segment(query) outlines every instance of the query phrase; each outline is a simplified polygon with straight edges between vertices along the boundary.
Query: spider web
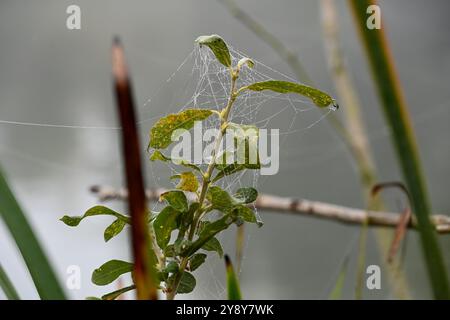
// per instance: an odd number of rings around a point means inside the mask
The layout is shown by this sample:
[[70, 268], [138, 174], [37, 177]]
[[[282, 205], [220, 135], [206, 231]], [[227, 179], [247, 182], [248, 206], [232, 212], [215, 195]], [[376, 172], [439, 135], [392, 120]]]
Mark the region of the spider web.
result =
[[[147, 100], [144, 106], [144, 113], [148, 110], [157, 109], [160, 102], [168, 100], [166, 95], [170, 95], [170, 103], [164, 114], [157, 117], [162, 117], [169, 113], [176, 113], [186, 109], [213, 109], [219, 111], [226, 106], [230, 93], [230, 74], [228, 68], [219, 63], [209, 48], [196, 45], [193, 50], [175, 71], [157, 91], [155, 96]], [[309, 100], [298, 95], [284, 94], [269, 91], [253, 92], [246, 89], [236, 100], [229, 116], [229, 121], [238, 124], [250, 124], [255, 125], [260, 129], [267, 129], [270, 136], [270, 129], [279, 129], [280, 148], [287, 137], [293, 134], [297, 135], [311, 128], [325, 118], [333, 109], [329, 108], [322, 111]], [[197, 297], [222, 299], [225, 295], [224, 276], [218, 277], [217, 273], [223, 266], [223, 261], [211, 254], [206, 261], [203, 268], [197, 270], [197, 287], [193, 294]], [[255, 63], [253, 68], [242, 67], [236, 84], [237, 88], [261, 81], [275, 80], [297, 81], [275, 70], [252, 58]], [[260, 175], [259, 170], [245, 170], [223, 178], [217, 184], [225, 190], [232, 193], [241, 187], [252, 187], [257, 188]], [[176, 181], [167, 186], [168, 177], [183, 172], [185, 168], [168, 163], [150, 162], [151, 183], [158, 187], [175, 187]], [[217, 237], [224, 247], [225, 252], [234, 251], [234, 227], [221, 233]], [[209, 128], [220, 128], [220, 118], [212, 116], [202, 122], [203, 132]], [[233, 67], [240, 59], [248, 56], [229, 46]], [[251, 229], [246, 228], [243, 261], [251, 235]], [[153, 203], [153, 210], [157, 211], [161, 210], [161, 204]], [[164, 167], [168, 168], [168, 174], [162, 174]], [[217, 219], [217, 215], [211, 214], [209, 219]], [[202, 141], [194, 141], [194, 144], [202, 144]], [[203, 170], [208, 164], [203, 164]]]
[[[166, 114], [180, 111], [180, 106], [189, 107], [222, 108], [223, 105], [209, 104], [205, 101], [222, 101], [228, 89], [229, 80], [223, 66], [219, 65], [207, 48], [200, 49], [196, 46], [169, 77], [151, 94], [152, 98], [147, 100], [139, 110], [141, 120], [138, 124], [145, 138], [142, 145], [144, 150], [150, 124]], [[280, 150], [289, 135], [297, 138], [299, 134], [312, 127], [324, 118], [330, 111], [323, 113], [306, 99], [299, 99], [299, 96], [279, 95], [267, 91], [243, 95], [235, 104], [231, 117], [233, 122], [252, 123], [261, 128], [280, 128]], [[52, 170], [69, 176], [91, 174], [92, 160], [80, 158], [75, 165], [48, 159], [16, 146], [0, 145], [0, 154], [6, 158], [11, 158], [13, 162], [26, 162], [47, 170]], [[194, 295], [200, 298], [223, 298], [225, 293], [223, 267], [223, 261], [212, 254], [203, 267], [196, 271], [198, 283]], [[12, 119], [2, 114], [0, 121], [2, 131], [7, 133], [10, 127], [33, 127], [37, 130], [79, 130], [87, 132], [105, 132], [104, 137], [116, 141], [118, 136], [114, 133], [121, 128], [114, 124], [108, 126], [77, 124], [71, 122], [57, 123], [27, 122], [20, 119]], [[317, 154], [309, 154], [303, 158], [301, 163], [295, 164], [295, 169], [322, 165], [346, 151], [344, 144], [335, 144], [329, 145], [321, 145]], [[291, 81], [295, 80], [253, 59], [256, 65], [252, 70], [245, 68], [241, 71], [240, 84], [249, 83], [258, 79], [283, 79]], [[224, 184], [227, 189], [236, 189], [240, 186], [257, 186], [262, 184], [256, 171], [250, 170], [246, 173], [237, 174], [224, 180]], [[448, 113], [448, 97], [431, 110], [426, 110], [415, 116], [413, 124], [415, 127], [422, 126]], [[166, 182], [170, 172], [176, 172], [177, 168], [171, 166], [166, 174], [160, 170], [159, 164], [146, 162], [145, 166], [150, 169], [151, 178], [148, 182], [155, 186], [168, 187]], [[218, 236], [226, 252], [233, 253], [229, 248], [234, 248], [234, 230], [228, 230]], [[374, 143], [389, 136], [389, 127], [383, 126], [369, 132], [369, 142]], [[234, 66], [239, 58], [247, 56], [231, 47]], [[253, 229], [246, 228], [246, 237], [243, 260], [245, 260], [246, 247], [250, 241]], [[157, 105], [167, 106], [163, 112], [155, 112]], [[327, 291], [336, 277], [331, 278]], [[151, 204], [156, 208], [156, 203]], [[111, 171], [117, 171], [115, 167]], [[241, 264], [245, 269], [245, 263]]]

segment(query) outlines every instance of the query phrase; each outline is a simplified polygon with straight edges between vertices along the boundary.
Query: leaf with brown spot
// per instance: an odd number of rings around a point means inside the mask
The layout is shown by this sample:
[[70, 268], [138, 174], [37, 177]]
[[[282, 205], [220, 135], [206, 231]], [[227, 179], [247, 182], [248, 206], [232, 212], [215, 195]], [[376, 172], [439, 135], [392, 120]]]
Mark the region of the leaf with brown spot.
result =
[[204, 120], [210, 116], [213, 112], [211, 110], [203, 109], [188, 109], [176, 114], [170, 114], [167, 116], [162, 118], [151, 128], [150, 133], [150, 140], [149, 147], [157, 149], [164, 149], [168, 147], [172, 142], [172, 135], [175, 130], [179, 129], [183, 129], [187, 130], [191, 129], [194, 125], [195, 121], [200, 121]]

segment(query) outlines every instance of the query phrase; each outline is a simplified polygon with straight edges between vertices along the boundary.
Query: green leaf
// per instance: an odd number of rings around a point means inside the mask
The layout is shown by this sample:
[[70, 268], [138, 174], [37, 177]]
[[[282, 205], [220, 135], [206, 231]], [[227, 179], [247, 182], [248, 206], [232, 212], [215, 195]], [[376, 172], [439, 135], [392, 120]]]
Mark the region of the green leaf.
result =
[[0, 286], [8, 300], [20, 300], [20, 298], [15, 288], [4, 270], [0, 263]]
[[103, 300], [101, 298], [93, 296], [89, 296], [84, 299], [86, 300]]
[[217, 252], [220, 257], [223, 257], [223, 249], [218, 239], [214, 237], [211, 237], [206, 243], [202, 244], [204, 245], [200, 248], [204, 250], [209, 251]]
[[171, 245], [167, 245], [163, 250], [164, 256], [167, 257], [174, 257], [176, 255], [175, 248], [173, 244], [169, 244]]
[[207, 255], [203, 253], [196, 253], [198, 254], [194, 254], [189, 260], [189, 269], [190, 271], [194, 271], [195, 270], [205, 262]]
[[235, 204], [232, 197], [225, 191], [219, 187], [217, 186], [212, 186], [208, 189], [206, 197], [207, 199], [211, 204], [213, 209], [217, 209], [223, 211], [230, 210]]
[[213, 222], [204, 225], [197, 239], [193, 242], [187, 246], [188, 247], [179, 254], [182, 256], [190, 256], [194, 253], [201, 248], [210, 251], [215, 250], [221, 255], [222, 248], [219, 250], [216, 243], [212, 244], [216, 246], [212, 249], [206, 245], [215, 235], [222, 231], [226, 229], [237, 220], [237, 216], [233, 213], [225, 215], [221, 218]]
[[256, 201], [258, 194], [257, 190], [255, 188], [249, 187], [245, 187], [243, 188], [239, 188], [233, 196], [241, 203], [246, 204], [252, 203], [252, 202]]
[[195, 212], [197, 211], [199, 207], [199, 203], [197, 202], [192, 202], [190, 205], [188, 212], [181, 215], [180, 231], [183, 230], [187, 230], [187, 229], [191, 224], [192, 223]]
[[269, 90], [280, 93], [296, 93], [311, 99], [314, 104], [319, 107], [327, 107], [331, 105], [337, 106], [331, 96], [315, 88], [309, 86], [291, 82], [286, 81], [274, 80], [265, 81], [254, 83], [243, 88], [254, 91], [258, 91]]
[[157, 160], [165, 162], [169, 162], [169, 161], [175, 164], [179, 165], [196, 170], [196, 171], [201, 172], [201, 170], [198, 166], [186, 161], [185, 159], [170, 158], [158, 150], [154, 150], [150, 157], [151, 162], [152, 161], [156, 161]]
[[255, 212], [246, 206], [244, 205], [238, 205], [233, 209], [237, 214], [238, 217], [247, 222], [254, 223], [258, 223], [255, 213]]
[[183, 173], [175, 175], [172, 176], [171, 179], [181, 179], [176, 187], [176, 188], [182, 190], [191, 192], [195, 192], [198, 190], [199, 184], [199, 183], [196, 176], [191, 172], [183, 172]]
[[[196, 285], [196, 280], [194, 276], [190, 273], [186, 271], [184, 271], [181, 277], [181, 279], [177, 289], [177, 293], [182, 294], [184, 294], [192, 292]], [[170, 286], [171, 284], [175, 278], [176, 274], [174, 274], [169, 278], [168, 283]]]
[[215, 168], [219, 171], [216, 176], [212, 180], [214, 183], [223, 177], [247, 169], [260, 169], [261, 167], [258, 148], [259, 130], [256, 126], [250, 125], [244, 125], [232, 123], [229, 123], [227, 127], [227, 133], [233, 134], [235, 147], [234, 152], [228, 151], [228, 154], [233, 154], [234, 163], [227, 163], [226, 159], [227, 157], [227, 153], [223, 153], [223, 163], [216, 163]]
[[193, 242], [187, 239], [179, 238], [174, 242], [175, 255], [181, 255], [181, 253], [191, 246], [192, 243]]
[[[208, 190], [206, 197], [211, 204], [211, 208], [219, 210], [226, 213], [233, 211], [234, 215], [239, 218], [245, 221], [258, 224], [258, 226], [262, 226], [262, 222], [258, 220], [253, 210], [244, 205], [255, 201], [257, 197], [257, 193], [256, 189], [250, 187], [246, 188], [241, 188], [237, 190], [236, 194], [232, 197], [228, 193], [217, 186], [211, 186]], [[211, 226], [207, 225], [204, 229], [206, 229]]]
[[176, 227], [176, 220], [180, 212], [172, 207], [171, 206], [167, 206], [158, 214], [153, 223], [153, 227], [155, 232], [156, 240], [160, 248], [163, 249], [166, 247], [170, 240], [171, 233]]
[[39, 295], [41, 299], [61, 300], [65, 299], [65, 295], [61, 286], [57, 278], [41, 245], [38, 241], [25, 215], [10, 188], [0, 168], [0, 216], [10, 232], [19, 249], [29, 271]]
[[241, 300], [242, 298], [239, 283], [232, 264], [230, 259], [227, 254], [226, 256], [225, 254], [225, 262], [227, 278], [227, 284], [228, 300]]
[[[125, 287], [112, 292], [107, 294], [103, 295], [101, 299], [104, 300], [114, 300], [124, 293], [132, 290], [136, 289], [136, 287], [135, 285], [131, 285], [126, 287]], [[96, 301], [98, 299], [97, 297]]]
[[220, 36], [216, 35], [210, 35], [208, 36], [200, 36], [195, 40], [200, 46], [205, 45], [209, 47], [214, 54], [218, 61], [227, 67], [231, 67], [231, 57], [227, 46], [224, 40]]
[[166, 267], [165, 266], [164, 272], [171, 273], [177, 273], [179, 270], [179, 266], [177, 262], [175, 261], [170, 261]]
[[123, 229], [126, 224], [123, 220], [120, 219], [116, 219], [113, 223], [106, 228], [104, 232], [104, 238], [105, 242], [107, 242], [112, 238], [119, 234]]
[[94, 270], [92, 274], [91, 281], [95, 284], [101, 286], [109, 284], [115, 280], [121, 275], [125, 273], [131, 272], [133, 269], [133, 265], [132, 263], [120, 260], [110, 260], [98, 268]]
[[218, 167], [219, 172], [217, 174], [212, 180], [212, 182], [215, 182], [219, 180], [225, 176], [231, 175], [246, 169], [260, 169], [258, 168], [248, 167], [248, 166], [241, 164], [232, 164], [222, 167]]
[[91, 208], [82, 216], [68, 216], [66, 215], [59, 219], [67, 225], [73, 227], [78, 226], [81, 221], [85, 218], [92, 216], [103, 215], [109, 215], [114, 216], [123, 221], [126, 223], [130, 223], [130, 218], [123, 215], [119, 213], [104, 206], [95, 206]]
[[184, 193], [184, 192], [177, 190], [172, 190], [170, 191], [164, 192], [164, 193], [160, 195], [160, 199], [163, 200], [167, 201], [167, 203], [175, 209], [179, 211], [184, 212], [188, 211], [188, 204], [187, 199]]
[[183, 129], [187, 130], [191, 129], [194, 125], [194, 121], [201, 121], [209, 117], [213, 113], [211, 110], [203, 109], [188, 109], [176, 114], [171, 114], [167, 116], [162, 118], [151, 128], [150, 133], [150, 142], [149, 147], [157, 149], [164, 149], [168, 147], [172, 142], [172, 134], [175, 130], [179, 129]]

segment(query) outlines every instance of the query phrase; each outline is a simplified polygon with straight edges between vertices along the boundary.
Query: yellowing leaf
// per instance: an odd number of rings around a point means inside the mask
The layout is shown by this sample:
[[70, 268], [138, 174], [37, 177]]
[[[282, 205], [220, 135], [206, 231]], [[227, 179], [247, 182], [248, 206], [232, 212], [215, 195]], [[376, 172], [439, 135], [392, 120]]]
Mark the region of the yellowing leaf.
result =
[[179, 183], [177, 184], [176, 188], [185, 191], [194, 192], [198, 191], [199, 183], [196, 176], [191, 172], [183, 172], [183, 173], [172, 176], [171, 179], [176, 178], [180, 179]]
[[[149, 147], [157, 149], [164, 149], [168, 147], [172, 142], [172, 134], [175, 130], [179, 129], [183, 129], [187, 130], [191, 129], [194, 125], [194, 121], [201, 121], [207, 118], [212, 114], [212, 110], [202, 109], [188, 109], [176, 114], [170, 114], [167, 116], [162, 118], [151, 128], [150, 133], [150, 142]], [[161, 160], [159, 153], [157, 159]]]

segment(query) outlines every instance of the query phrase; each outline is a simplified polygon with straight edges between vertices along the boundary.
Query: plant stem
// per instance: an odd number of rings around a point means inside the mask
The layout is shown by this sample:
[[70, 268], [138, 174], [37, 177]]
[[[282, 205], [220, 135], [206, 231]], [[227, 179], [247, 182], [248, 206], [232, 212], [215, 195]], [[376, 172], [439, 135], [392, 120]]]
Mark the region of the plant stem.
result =
[[374, 79], [387, 121], [391, 128], [393, 140], [406, 184], [412, 196], [412, 205], [418, 222], [423, 251], [435, 299], [450, 299], [450, 292], [446, 268], [438, 242], [430, 220], [430, 205], [418, 153], [417, 147], [406, 104], [388, 44], [384, 32], [384, 28], [371, 30], [367, 28], [366, 23], [367, 16], [366, 11], [369, 6], [376, 3], [372, 0], [354, 0], [349, 2], [362, 40], [364, 44]]
[[14, 286], [5, 271], [2, 267], [1, 263], [0, 266], [0, 288], [2, 288], [5, 295], [9, 300], [20, 300], [20, 298]]
[[359, 245], [359, 250], [357, 268], [357, 275], [355, 291], [355, 300], [361, 300], [363, 295], [364, 282], [365, 266], [366, 255], [367, 245], [368, 220], [369, 219], [365, 219], [361, 228], [360, 234]]
[[[238, 71], [235, 72], [230, 66], [231, 87], [228, 101], [226, 106], [221, 113], [221, 118], [220, 129], [215, 141], [215, 146], [212, 153], [211, 161], [208, 166], [206, 171], [203, 176], [202, 186], [199, 198], [199, 208], [194, 214], [193, 222], [191, 224], [187, 240], [192, 241], [193, 238], [203, 211], [203, 204], [211, 181], [210, 179], [214, 170], [217, 154], [220, 148], [222, 141], [225, 132], [230, 111], [237, 97], [236, 88], [236, 81], [238, 77]], [[179, 270], [176, 275], [172, 285], [167, 291], [166, 296], [167, 300], [173, 300], [176, 294], [177, 289], [189, 260], [189, 257], [184, 257], [180, 263]]]
[[[328, 60], [328, 64], [339, 99], [340, 105], [345, 106], [342, 110], [342, 114], [344, 118], [346, 140], [358, 168], [360, 180], [364, 197], [366, 203], [371, 205], [373, 209], [379, 211], [383, 210], [383, 205], [381, 200], [376, 203], [370, 197], [372, 187], [377, 183], [376, 174], [372, 151], [370, 147], [362, 113], [362, 104], [355, 87], [345, 61], [344, 53], [339, 40], [339, 20], [335, 0], [321, 0], [321, 5], [322, 23], [324, 34], [324, 45]], [[395, 297], [401, 299], [410, 299], [409, 288], [405, 273], [401, 270], [399, 261], [396, 259], [390, 263], [384, 264]], [[379, 252], [383, 258], [389, 249], [391, 235], [389, 231], [385, 229], [376, 229], [374, 231]]]
[[136, 285], [137, 299], [142, 300], [158, 300], [157, 289], [156, 271], [154, 267], [157, 263], [150, 253], [154, 251], [150, 242], [153, 230], [148, 227], [148, 212], [147, 208], [140, 155], [140, 151], [139, 137], [137, 133], [134, 106], [134, 102], [131, 90], [131, 83], [125, 62], [124, 51], [118, 38], [115, 38], [112, 50], [112, 65], [116, 97], [116, 103], [122, 128], [122, 152], [125, 164], [125, 172], [127, 185], [129, 192], [129, 197], [128, 206], [131, 217], [131, 226], [132, 246], [134, 262], [134, 280]]

